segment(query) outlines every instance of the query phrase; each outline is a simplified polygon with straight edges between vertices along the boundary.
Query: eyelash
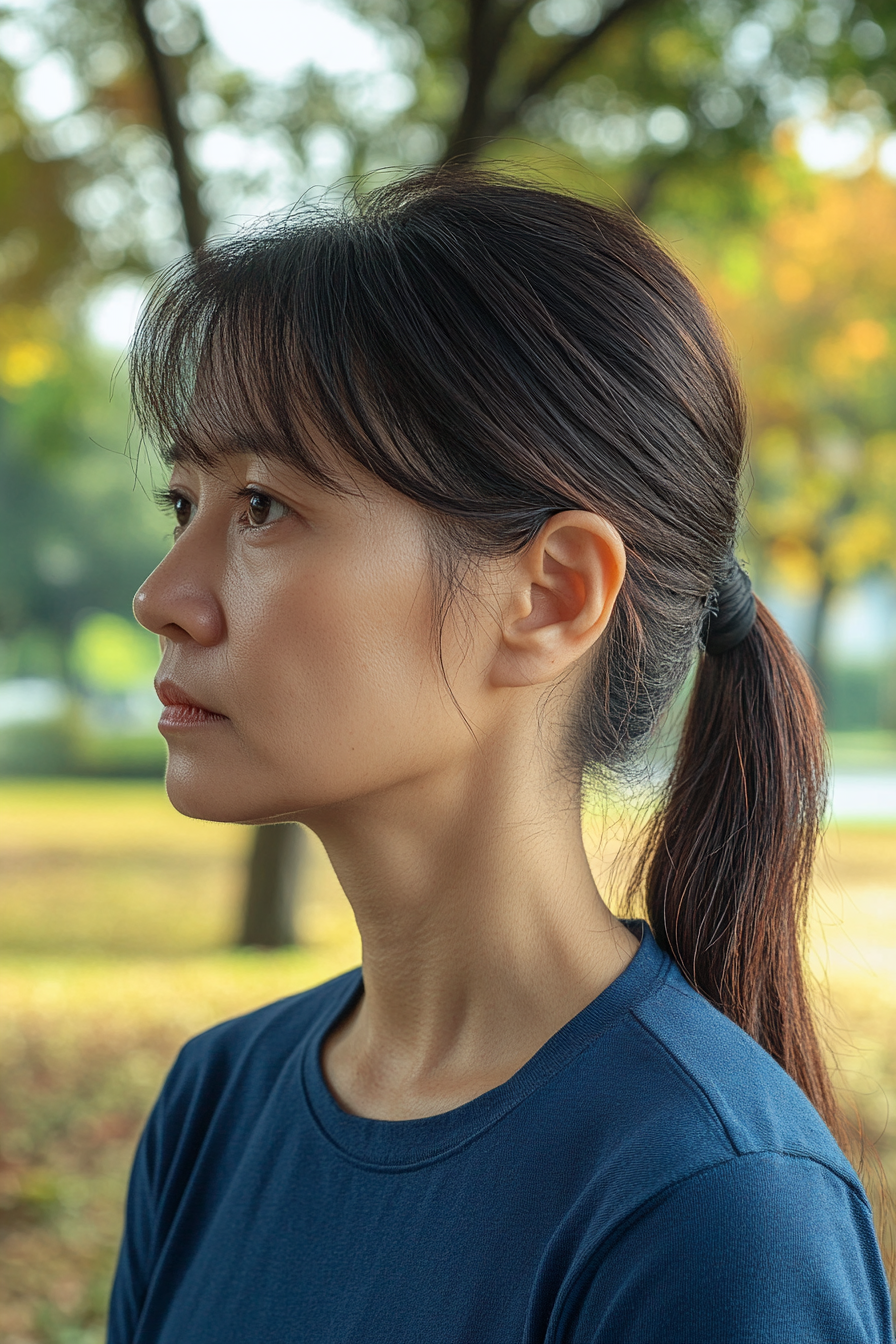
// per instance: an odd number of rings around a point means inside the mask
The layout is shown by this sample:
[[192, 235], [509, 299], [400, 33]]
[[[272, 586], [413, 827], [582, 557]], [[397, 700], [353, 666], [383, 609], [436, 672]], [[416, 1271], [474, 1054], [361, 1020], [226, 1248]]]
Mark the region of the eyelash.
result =
[[[152, 493], [156, 503], [164, 512], [176, 514], [176, 507], [179, 500], [186, 500], [193, 508], [192, 502], [180, 491], [169, 487], [162, 489], [154, 489]], [[277, 504], [284, 509], [288, 507], [274, 497], [256, 488], [250, 487], [244, 487], [231, 492], [231, 498], [235, 500], [258, 497], [268, 500], [273, 504]], [[240, 516], [238, 521], [243, 530], [258, 530], [267, 524], [251, 525], [248, 520], [248, 508]], [[180, 526], [175, 520], [175, 529]]]

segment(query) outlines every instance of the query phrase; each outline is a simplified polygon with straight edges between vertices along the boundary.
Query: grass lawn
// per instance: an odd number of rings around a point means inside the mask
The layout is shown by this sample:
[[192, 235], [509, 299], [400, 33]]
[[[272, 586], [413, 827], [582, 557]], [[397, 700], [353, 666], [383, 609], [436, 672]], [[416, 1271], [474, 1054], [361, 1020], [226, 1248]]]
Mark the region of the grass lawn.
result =
[[[320, 982], [360, 962], [360, 945], [349, 908], [318, 839], [310, 835], [298, 949], [273, 953], [226, 950], [235, 929], [248, 830], [184, 819], [169, 806], [161, 784], [124, 781], [0, 782], [0, 1058], [0, 1344], [100, 1344], [131, 1156], [142, 1122], [181, 1043], [210, 1024]], [[818, 899], [813, 917], [811, 962], [829, 997], [825, 1013], [838, 1085], [852, 1098], [896, 1188], [896, 1086], [896, 829], [850, 826], [830, 830], [818, 869]], [[595, 873], [603, 889], [604, 859], [595, 857]], [[611, 835], [603, 855], [612, 855], [619, 838]]]

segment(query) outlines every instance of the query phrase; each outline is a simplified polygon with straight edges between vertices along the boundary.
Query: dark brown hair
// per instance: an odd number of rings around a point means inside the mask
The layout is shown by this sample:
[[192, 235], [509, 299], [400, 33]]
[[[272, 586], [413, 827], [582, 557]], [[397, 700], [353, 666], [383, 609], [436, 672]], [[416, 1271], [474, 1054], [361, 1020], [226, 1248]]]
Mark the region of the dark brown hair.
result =
[[[335, 208], [298, 210], [290, 218], [201, 250], [166, 273], [146, 309], [133, 344], [132, 381], [138, 415], [168, 456], [207, 464], [226, 450], [262, 451], [296, 465], [326, 489], [339, 489], [301, 428], [307, 416], [338, 450], [427, 511], [439, 624], [476, 558], [520, 553], [555, 511], [586, 508], [616, 525], [627, 549], [627, 572], [610, 624], [595, 646], [565, 731], [559, 767], [592, 791], [637, 759], [697, 659], [699, 666], [678, 755], [628, 897], [644, 903], [653, 934], [695, 988], [757, 1040], [797, 1082], [845, 1150], [849, 1137], [824, 1061], [804, 981], [803, 950], [810, 873], [825, 803], [826, 761], [822, 718], [806, 666], [764, 605], [746, 640], [724, 655], [706, 655], [700, 643], [704, 604], [737, 536], [746, 418], [742, 392], [724, 341], [692, 283], [632, 215], [534, 185], [502, 170], [420, 171]], [[196, 378], [211, 368], [215, 396], [197, 396]]]

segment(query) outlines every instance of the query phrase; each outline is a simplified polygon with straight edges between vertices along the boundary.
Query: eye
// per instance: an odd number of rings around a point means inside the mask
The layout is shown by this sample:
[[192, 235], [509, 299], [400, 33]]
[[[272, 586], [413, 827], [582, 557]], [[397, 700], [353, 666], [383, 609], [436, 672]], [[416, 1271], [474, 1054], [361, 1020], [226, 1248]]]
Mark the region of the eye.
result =
[[248, 502], [243, 519], [249, 529], [257, 528], [276, 521], [288, 515], [291, 511], [288, 507], [257, 488], [249, 487], [237, 493]]
[[183, 529], [190, 520], [194, 506], [190, 500], [176, 489], [169, 488], [154, 492], [157, 504], [165, 511], [174, 514], [176, 529]]

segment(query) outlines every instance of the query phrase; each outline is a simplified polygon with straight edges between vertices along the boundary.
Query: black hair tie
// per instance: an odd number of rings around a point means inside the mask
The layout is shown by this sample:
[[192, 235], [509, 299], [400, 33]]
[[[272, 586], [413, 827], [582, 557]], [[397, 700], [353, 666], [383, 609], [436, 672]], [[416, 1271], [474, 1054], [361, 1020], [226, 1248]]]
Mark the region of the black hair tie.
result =
[[706, 611], [703, 628], [703, 643], [706, 654], [723, 654], [741, 643], [752, 629], [756, 619], [756, 605], [750, 578], [738, 562], [734, 554], [730, 551], [725, 568], [717, 583], [706, 599]]

